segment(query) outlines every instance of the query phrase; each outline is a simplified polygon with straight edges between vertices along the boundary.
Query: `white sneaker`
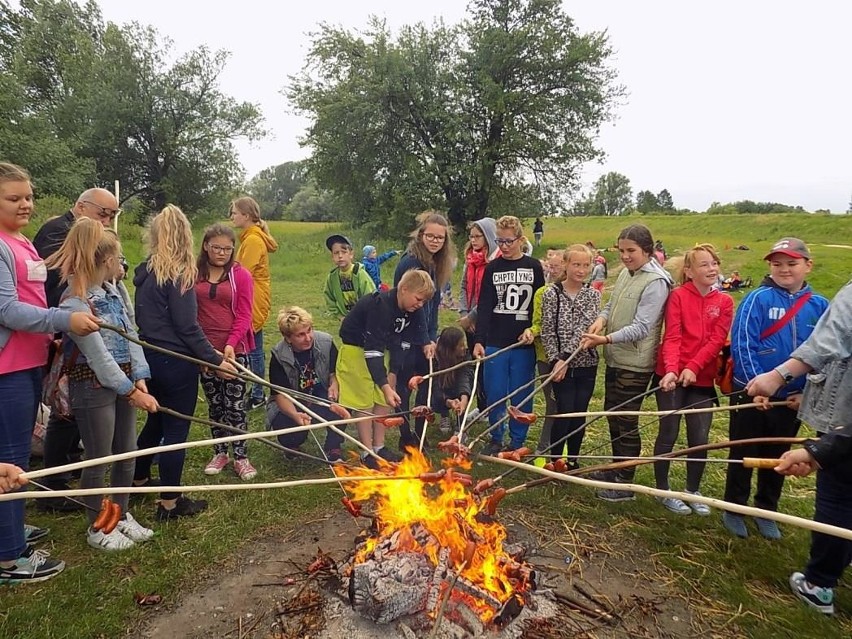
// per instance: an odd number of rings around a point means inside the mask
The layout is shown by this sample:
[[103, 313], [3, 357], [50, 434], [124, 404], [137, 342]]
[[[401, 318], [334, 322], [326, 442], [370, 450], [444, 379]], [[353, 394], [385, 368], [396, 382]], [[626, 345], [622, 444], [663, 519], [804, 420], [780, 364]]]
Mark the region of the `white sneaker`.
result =
[[154, 535], [154, 531], [141, 525], [138, 521], [136, 521], [130, 513], [125, 513], [125, 518], [120, 520], [117, 525], [117, 530], [134, 543], [141, 543], [150, 540]]
[[[692, 510], [696, 514], [703, 516], [707, 516], [711, 514], [711, 509], [708, 505], [701, 503], [691, 502], [687, 502], [687, 504]], [[689, 491], [685, 491], [689, 494], [700, 496], [702, 494], [698, 491], [693, 492]]]
[[107, 535], [100, 531], [95, 531], [89, 527], [87, 535], [87, 541], [90, 546], [99, 550], [114, 551], [125, 550], [131, 548], [135, 545], [133, 541], [127, 537], [117, 528]]

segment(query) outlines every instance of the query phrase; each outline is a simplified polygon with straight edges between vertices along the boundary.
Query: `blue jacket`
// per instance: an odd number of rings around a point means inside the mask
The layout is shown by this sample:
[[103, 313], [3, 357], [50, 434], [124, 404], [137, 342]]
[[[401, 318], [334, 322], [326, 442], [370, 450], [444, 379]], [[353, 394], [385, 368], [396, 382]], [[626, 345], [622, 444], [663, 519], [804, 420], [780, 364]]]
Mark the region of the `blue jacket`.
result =
[[441, 298], [441, 292], [435, 281], [435, 274], [434, 270], [427, 269], [418, 259], [409, 253], [405, 253], [396, 268], [394, 275], [394, 279], [393, 286], [397, 287], [402, 277], [407, 271], [417, 269], [427, 271], [435, 284], [435, 292], [431, 299], [425, 303], [423, 309], [426, 319], [428, 337], [431, 342], [437, 342], [438, 314]]
[[372, 279], [377, 289], [381, 286], [381, 277], [380, 268], [383, 263], [397, 255], [401, 251], [392, 250], [384, 253], [375, 258], [365, 258], [362, 260], [362, 264], [366, 272]]
[[[734, 387], [741, 388], [757, 375], [770, 371], [787, 360], [792, 352], [809, 337], [818, 321], [829, 305], [827, 298], [813, 292], [808, 284], [795, 294], [790, 294], [767, 276], [758, 288], [747, 295], [739, 305], [733, 323], [731, 335], [731, 355], [734, 361]], [[812, 296], [791, 321], [780, 330], [761, 341], [760, 336], [791, 308], [799, 297], [810, 291]], [[802, 392], [806, 380], [799, 378], [777, 392], [778, 399]]]

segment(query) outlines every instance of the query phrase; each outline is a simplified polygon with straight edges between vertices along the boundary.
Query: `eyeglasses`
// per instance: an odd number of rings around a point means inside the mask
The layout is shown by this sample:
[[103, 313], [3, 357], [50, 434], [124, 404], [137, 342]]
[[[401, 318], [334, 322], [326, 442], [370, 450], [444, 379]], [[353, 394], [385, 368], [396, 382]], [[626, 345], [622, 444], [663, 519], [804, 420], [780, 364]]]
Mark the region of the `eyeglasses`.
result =
[[480, 234], [469, 234], [468, 239], [471, 240], [476, 240], [484, 238], [484, 235]]
[[507, 246], [512, 244], [520, 238], [515, 237], [517, 238], [498, 238], [494, 241], [500, 246]]
[[447, 239], [445, 235], [437, 235], [429, 233], [424, 233], [423, 236], [427, 241], [438, 242], [443, 242]]
[[228, 254], [232, 253], [234, 251], [234, 247], [230, 246], [222, 246], [211, 244], [207, 246], [211, 251], [215, 253]]
[[92, 206], [100, 210], [97, 215], [102, 219], [111, 220], [118, 216], [122, 212], [122, 208], [114, 209], [110, 209], [97, 204], [91, 201], [85, 200], [80, 201], [84, 203]]

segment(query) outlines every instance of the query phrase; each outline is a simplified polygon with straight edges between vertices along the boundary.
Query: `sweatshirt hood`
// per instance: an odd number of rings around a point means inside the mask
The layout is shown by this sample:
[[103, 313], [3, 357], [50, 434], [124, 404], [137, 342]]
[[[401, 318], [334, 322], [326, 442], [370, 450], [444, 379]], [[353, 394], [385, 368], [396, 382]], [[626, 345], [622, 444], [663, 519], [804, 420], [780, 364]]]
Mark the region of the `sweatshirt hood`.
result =
[[268, 252], [271, 253], [277, 251], [278, 247], [277, 241], [270, 235], [263, 230], [263, 228], [256, 224], [246, 228], [240, 236], [240, 242], [244, 241], [247, 237], [252, 236], [257, 237], [263, 241]]
[[151, 274], [147, 267], [149, 263], [147, 259], [145, 261], [137, 265], [134, 271], [134, 275], [133, 279], [134, 287], [139, 288]]
[[490, 217], [485, 217], [481, 219], [473, 222], [479, 227], [486, 239], [487, 245], [486, 256], [492, 256], [498, 247], [496, 241], [496, 223], [494, 219]]
[[674, 281], [670, 273], [664, 269], [656, 259], [654, 257], [639, 269], [641, 271], [656, 273], [662, 276], [670, 287], [674, 285]]

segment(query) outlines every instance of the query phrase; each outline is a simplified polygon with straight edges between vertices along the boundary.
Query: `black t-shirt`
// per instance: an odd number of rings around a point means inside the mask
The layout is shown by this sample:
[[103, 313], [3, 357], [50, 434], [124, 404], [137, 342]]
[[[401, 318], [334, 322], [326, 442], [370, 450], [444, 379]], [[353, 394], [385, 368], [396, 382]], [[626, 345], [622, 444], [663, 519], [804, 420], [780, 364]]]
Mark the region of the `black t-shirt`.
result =
[[502, 348], [515, 343], [523, 331], [531, 326], [534, 293], [545, 284], [543, 270], [539, 261], [523, 254], [518, 260], [509, 260], [499, 257], [487, 265], [483, 277], [478, 307], [475, 343]]
[[[299, 369], [299, 375], [298, 388], [294, 389], [283, 367], [273, 354], [270, 359], [269, 380], [274, 385], [312, 395], [320, 395], [322, 390], [327, 394], [329, 380], [320, 380], [317, 375], [314, 364], [313, 349], [300, 352], [293, 351], [296, 364]], [[338, 352], [336, 347], [332, 342], [330, 354], [329, 372], [334, 373], [336, 369], [336, 364]], [[277, 394], [276, 390], [271, 390], [271, 394]]]

